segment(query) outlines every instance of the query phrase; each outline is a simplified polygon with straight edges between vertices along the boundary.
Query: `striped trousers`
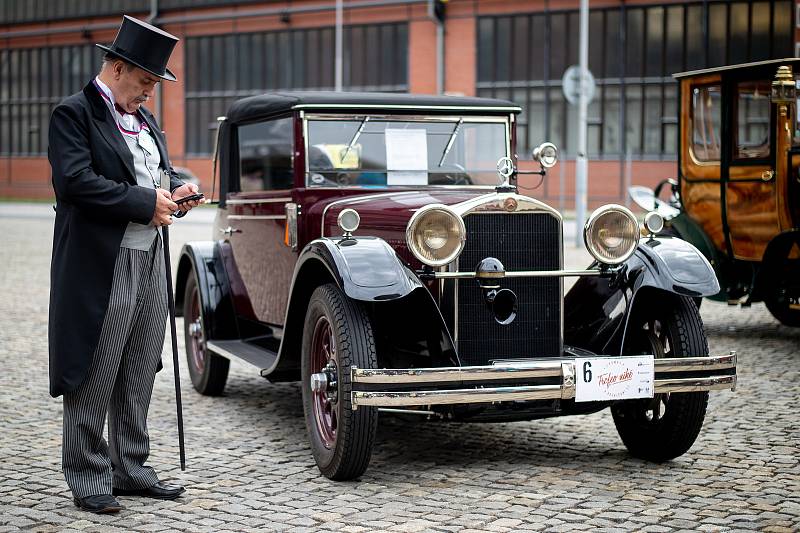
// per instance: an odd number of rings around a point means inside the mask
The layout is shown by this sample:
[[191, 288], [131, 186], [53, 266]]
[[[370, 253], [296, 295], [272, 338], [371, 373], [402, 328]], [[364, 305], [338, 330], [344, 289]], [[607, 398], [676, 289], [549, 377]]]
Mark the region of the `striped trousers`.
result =
[[[156, 237], [149, 251], [120, 248], [115, 264], [112, 289], [98, 344], [86, 377], [78, 388], [63, 396], [63, 424], [62, 467], [67, 483], [75, 497], [112, 493], [112, 488], [135, 489], [148, 487], [159, 481], [155, 471], [145, 464], [149, 454], [149, 439], [146, 422], [157, 367], [159, 363], [165, 335], [167, 301], [163, 254], [160, 237]], [[102, 435], [108, 414], [108, 442]]]

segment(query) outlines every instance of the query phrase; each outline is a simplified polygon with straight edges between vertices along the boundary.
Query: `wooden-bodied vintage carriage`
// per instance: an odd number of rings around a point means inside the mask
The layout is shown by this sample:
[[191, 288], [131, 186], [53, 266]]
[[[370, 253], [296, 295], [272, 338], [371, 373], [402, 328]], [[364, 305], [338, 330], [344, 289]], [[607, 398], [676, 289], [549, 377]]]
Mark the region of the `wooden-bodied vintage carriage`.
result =
[[[720, 291], [708, 298], [746, 306], [761, 300], [780, 322], [797, 328], [800, 324], [800, 147], [797, 111], [797, 74], [800, 58], [789, 58], [675, 74], [680, 86], [680, 126], [678, 180], [664, 180], [653, 192], [640, 187], [632, 188], [632, 196], [645, 209], [657, 208], [666, 220], [666, 231], [693, 243], [711, 263], [720, 282]], [[671, 187], [672, 197], [662, 204], [657, 197], [666, 184]]]

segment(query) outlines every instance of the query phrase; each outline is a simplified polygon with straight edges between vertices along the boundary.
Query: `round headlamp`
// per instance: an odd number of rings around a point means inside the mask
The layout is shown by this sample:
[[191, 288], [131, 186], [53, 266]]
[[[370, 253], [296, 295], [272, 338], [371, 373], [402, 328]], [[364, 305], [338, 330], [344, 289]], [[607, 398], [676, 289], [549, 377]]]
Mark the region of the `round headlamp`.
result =
[[639, 226], [635, 217], [630, 210], [620, 205], [610, 204], [599, 208], [592, 213], [584, 228], [584, 240], [590, 254], [599, 262], [610, 265], [614, 265], [624, 262], [632, 255], [638, 243], [639, 237]]
[[558, 149], [553, 143], [545, 142], [540, 145], [533, 150], [533, 158], [539, 162], [543, 168], [551, 168], [558, 162]]
[[655, 235], [664, 229], [664, 219], [656, 210], [645, 214], [642, 232], [641, 230], [642, 236]]
[[356, 210], [347, 207], [340, 212], [337, 218], [337, 224], [344, 233], [349, 235], [358, 228], [360, 221], [360, 216]]
[[407, 244], [413, 255], [423, 263], [427, 265], [436, 267], [445, 265], [456, 259], [463, 249], [466, 236], [466, 231], [463, 220], [447, 206], [436, 204], [420, 208], [411, 218], [407, 226], [406, 235]]

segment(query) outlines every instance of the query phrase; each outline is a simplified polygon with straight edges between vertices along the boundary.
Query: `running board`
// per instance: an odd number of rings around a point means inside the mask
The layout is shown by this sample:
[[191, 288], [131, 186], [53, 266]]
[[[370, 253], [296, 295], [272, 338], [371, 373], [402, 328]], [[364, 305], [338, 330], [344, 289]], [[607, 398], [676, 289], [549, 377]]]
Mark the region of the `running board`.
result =
[[271, 368], [277, 359], [277, 354], [271, 351], [266, 349], [241, 340], [216, 340], [207, 342], [207, 349], [216, 354], [229, 359], [238, 358], [262, 370]]

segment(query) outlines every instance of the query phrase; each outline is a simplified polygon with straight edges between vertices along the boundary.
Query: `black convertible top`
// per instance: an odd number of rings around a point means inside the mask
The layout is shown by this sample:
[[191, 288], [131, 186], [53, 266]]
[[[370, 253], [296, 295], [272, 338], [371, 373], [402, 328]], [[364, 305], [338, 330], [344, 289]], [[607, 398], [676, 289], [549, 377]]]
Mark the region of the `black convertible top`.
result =
[[236, 101], [229, 109], [226, 120], [235, 124], [277, 114], [289, 112], [296, 109], [330, 111], [347, 109], [352, 110], [363, 110], [412, 111], [417, 109], [429, 112], [492, 112], [519, 113], [522, 108], [506, 100], [471, 97], [427, 95], [400, 93], [298, 91], [296, 92], [276, 92], [253, 96]]

